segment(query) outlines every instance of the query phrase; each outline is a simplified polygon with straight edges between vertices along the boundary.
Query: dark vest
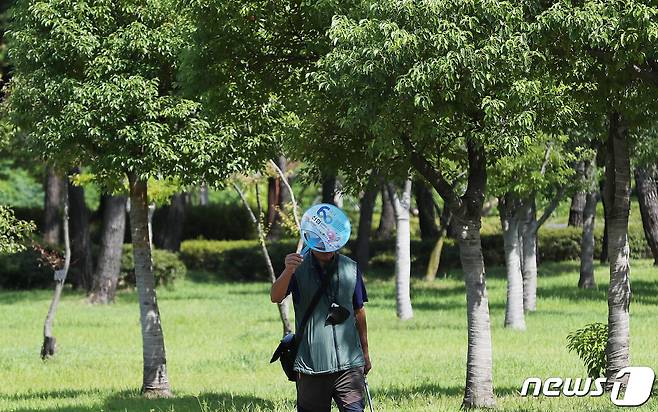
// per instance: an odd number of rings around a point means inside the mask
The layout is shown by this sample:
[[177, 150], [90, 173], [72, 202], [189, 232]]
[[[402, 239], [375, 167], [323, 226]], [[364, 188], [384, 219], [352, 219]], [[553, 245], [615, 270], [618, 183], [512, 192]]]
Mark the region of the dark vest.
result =
[[[308, 321], [304, 335], [300, 343], [294, 369], [299, 372], [307, 374], [319, 374], [336, 372], [361, 366], [365, 363], [354, 315], [353, 298], [357, 275], [357, 263], [345, 256], [337, 254], [333, 262], [327, 266], [326, 270], [331, 279], [326, 291], [321, 298]], [[310, 252], [294, 273], [299, 291], [299, 301], [294, 305], [297, 328], [311, 300], [321, 283], [320, 274], [314, 266], [312, 254]], [[332, 301], [349, 310], [350, 314], [346, 321], [338, 325], [324, 325]]]

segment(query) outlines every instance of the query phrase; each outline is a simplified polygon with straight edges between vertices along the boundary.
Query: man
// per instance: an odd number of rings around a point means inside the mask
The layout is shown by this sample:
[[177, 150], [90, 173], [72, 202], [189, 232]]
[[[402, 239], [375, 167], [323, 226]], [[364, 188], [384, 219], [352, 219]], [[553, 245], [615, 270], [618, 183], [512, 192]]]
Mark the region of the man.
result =
[[[285, 261], [285, 269], [271, 287], [271, 301], [279, 303], [292, 292], [297, 329], [313, 296], [324, 280], [328, 280], [326, 290], [313, 311], [305, 328], [293, 369], [299, 373], [296, 383], [297, 389], [297, 412], [330, 412], [332, 397], [341, 412], [362, 412], [365, 406], [364, 391], [364, 376], [371, 368], [368, 348], [366, 314], [364, 304], [368, 300], [361, 273], [352, 259], [334, 252], [321, 252], [313, 250], [305, 256], [295, 253], [287, 254]], [[333, 325], [327, 317], [338, 305], [346, 310], [340, 310], [347, 317], [341, 322]]]

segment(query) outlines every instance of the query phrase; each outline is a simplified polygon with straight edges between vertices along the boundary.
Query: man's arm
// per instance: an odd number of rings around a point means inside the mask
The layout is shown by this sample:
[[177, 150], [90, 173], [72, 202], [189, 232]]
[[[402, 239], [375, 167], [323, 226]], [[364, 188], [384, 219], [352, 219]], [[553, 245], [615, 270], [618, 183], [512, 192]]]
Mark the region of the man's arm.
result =
[[365, 307], [361, 307], [355, 311], [355, 317], [360, 340], [365, 360], [365, 364], [364, 371], [366, 375], [371, 368], [371, 363], [369, 355], [368, 344], [367, 329], [366, 312]]
[[298, 266], [302, 263], [303, 259], [302, 255], [295, 253], [291, 253], [286, 256], [285, 263], [285, 268], [279, 277], [274, 282], [271, 287], [270, 295], [272, 303], [281, 303], [285, 298], [287, 294], [289, 284], [292, 276]]

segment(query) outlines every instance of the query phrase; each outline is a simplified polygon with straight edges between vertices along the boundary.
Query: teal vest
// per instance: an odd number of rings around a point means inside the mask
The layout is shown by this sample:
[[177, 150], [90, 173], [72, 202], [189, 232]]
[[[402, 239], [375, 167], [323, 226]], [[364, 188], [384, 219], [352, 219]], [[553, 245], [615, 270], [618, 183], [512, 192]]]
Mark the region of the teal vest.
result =
[[[353, 305], [353, 297], [357, 275], [357, 267], [355, 262], [346, 256], [336, 254], [334, 260], [326, 267], [327, 275], [331, 275], [330, 282], [308, 321], [303, 338], [300, 342], [293, 370], [306, 374], [322, 374], [335, 372], [363, 366], [365, 363], [355, 319]], [[320, 275], [314, 266], [312, 254], [310, 252], [294, 273], [299, 291], [299, 301], [294, 305], [297, 328], [321, 282]], [[338, 325], [324, 325], [332, 301], [349, 310], [350, 314], [346, 321]]]

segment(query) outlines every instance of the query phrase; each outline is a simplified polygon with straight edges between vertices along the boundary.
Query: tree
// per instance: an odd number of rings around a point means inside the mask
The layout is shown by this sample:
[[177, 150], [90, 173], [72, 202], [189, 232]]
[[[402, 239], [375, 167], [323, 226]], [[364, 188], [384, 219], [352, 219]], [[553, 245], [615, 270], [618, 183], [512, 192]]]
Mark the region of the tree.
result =
[[359, 218], [355, 251], [356, 260], [361, 270], [366, 271], [369, 265], [370, 249], [370, 240], [372, 229], [372, 218], [376, 199], [378, 194], [377, 179], [376, 175], [373, 175], [367, 185], [364, 189], [359, 201]]
[[96, 179], [107, 189], [118, 188], [127, 177], [130, 201], [130, 221], [143, 342], [143, 392], [150, 396], [167, 396], [171, 394], [166, 365], [165, 347], [155, 289], [148, 224], [149, 198], [146, 179], [178, 178], [184, 184], [213, 183], [248, 165], [245, 147], [235, 143], [239, 137], [231, 126], [213, 128], [203, 116], [199, 102], [180, 96], [176, 79], [179, 73], [178, 57], [187, 43], [192, 28], [186, 15], [173, 2], [117, 1], [102, 0], [93, 2], [21, 0], [17, 2], [13, 15], [10, 55], [15, 66], [10, 92], [9, 109], [14, 122], [27, 132], [27, 141], [32, 150], [66, 167], [93, 163]]
[[631, 136], [642, 137], [641, 130], [655, 118], [658, 86], [658, 50], [655, 40], [658, 30], [655, 25], [658, 12], [653, 2], [647, 1], [608, 2], [600, 0], [590, 0], [582, 3], [559, 2], [547, 5], [547, 9], [539, 15], [537, 22], [542, 38], [552, 38], [546, 45], [553, 72], [561, 76], [582, 102], [588, 106], [588, 112], [607, 117], [607, 126], [604, 203], [606, 216], [607, 245], [610, 273], [610, 283], [608, 291], [608, 335], [606, 354], [608, 385], [612, 385], [620, 369], [630, 365], [629, 336], [630, 274], [628, 232], [628, 218], [630, 206], [630, 153], [633, 142]]
[[420, 179], [415, 179], [413, 187], [414, 187], [414, 195], [418, 212], [420, 232], [422, 240], [436, 240], [439, 235], [439, 228], [437, 227], [436, 220], [435, 203], [433, 197], [432, 192], [424, 181]]
[[61, 177], [57, 175], [52, 167], [46, 167], [44, 183], [44, 220], [42, 230], [43, 239], [45, 243], [52, 245], [58, 244], [60, 240], [61, 224], [60, 214], [61, 200], [61, 194], [63, 185], [63, 181]]
[[386, 188], [387, 183], [384, 184], [381, 189], [381, 211], [379, 223], [374, 238], [382, 240], [391, 238], [395, 224], [395, 216], [392, 201]]
[[595, 288], [596, 284], [594, 276], [594, 230], [596, 214], [596, 206], [598, 202], [599, 195], [595, 161], [594, 159], [587, 161], [585, 180], [589, 182], [589, 187], [586, 193], [586, 200], [585, 207], [583, 211], [583, 232], [581, 240], [581, 248], [580, 275], [578, 283], [578, 287], [588, 289]]
[[410, 294], [411, 258], [410, 245], [410, 224], [409, 220], [410, 214], [412, 181], [408, 177], [404, 183], [400, 194], [390, 182], [386, 187], [392, 202], [396, 220], [396, 256], [395, 260], [396, 296], [397, 316], [402, 320], [412, 319], [413, 315]]
[[656, 164], [645, 166], [636, 166], [634, 173], [638, 195], [638, 199], [645, 237], [646, 241], [650, 248], [654, 259], [654, 265], [658, 265], [658, 168]]
[[73, 282], [75, 287], [88, 293], [92, 290], [93, 272], [94, 267], [91, 249], [91, 243], [89, 227], [90, 214], [85, 201], [85, 193], [84, 188], [77, 180], [80, 174], [80, 169], [76, 167], [70, 171], [70, 178], [67, 185], [69, 209], [69, 225], [71, 245], [71, 272], [74, 277]]
[[[374, 165], [385, 163], [388, 176], [402, 176], [411, 165], [435, 188], [453, 214], [453, 220], [459, 228], [459, 247], [467, 294], [468, 348], [466, 389], [463, 402], [465, 407], [486, 407], [494, 405], [490, 325], [485, 273], [480, 238], [481, 215], [487, 183], [487, 168], [497, 156], [520, 152], [540, 124], [540, 115], [558, 112], [559, 116], [569, 117], [570, 106], [566, 106], [550, 83], [527, 77], [537, 56], [528, 44], [523, 9], [508, 3], [453, 2], [425, 3], [384, 1], [366, 4], [360, 12], [335, 18], [330, 33], [335, 48], [320, 60], [318, 70], [311, 78], [335, 115], [341, 128], [334, 137], [323, 136], [322, 145], [333, 147], [334, 161], [358, 176], [365, 177]], [[315, 148], [321, 144], [310, 133], [303, 138], [316, 144], [306, 145], [307, 155], [321, 162], [327, 155]], [[454, 188], [452, 181], [460, 169], [468, 171], [465, 186]]]

